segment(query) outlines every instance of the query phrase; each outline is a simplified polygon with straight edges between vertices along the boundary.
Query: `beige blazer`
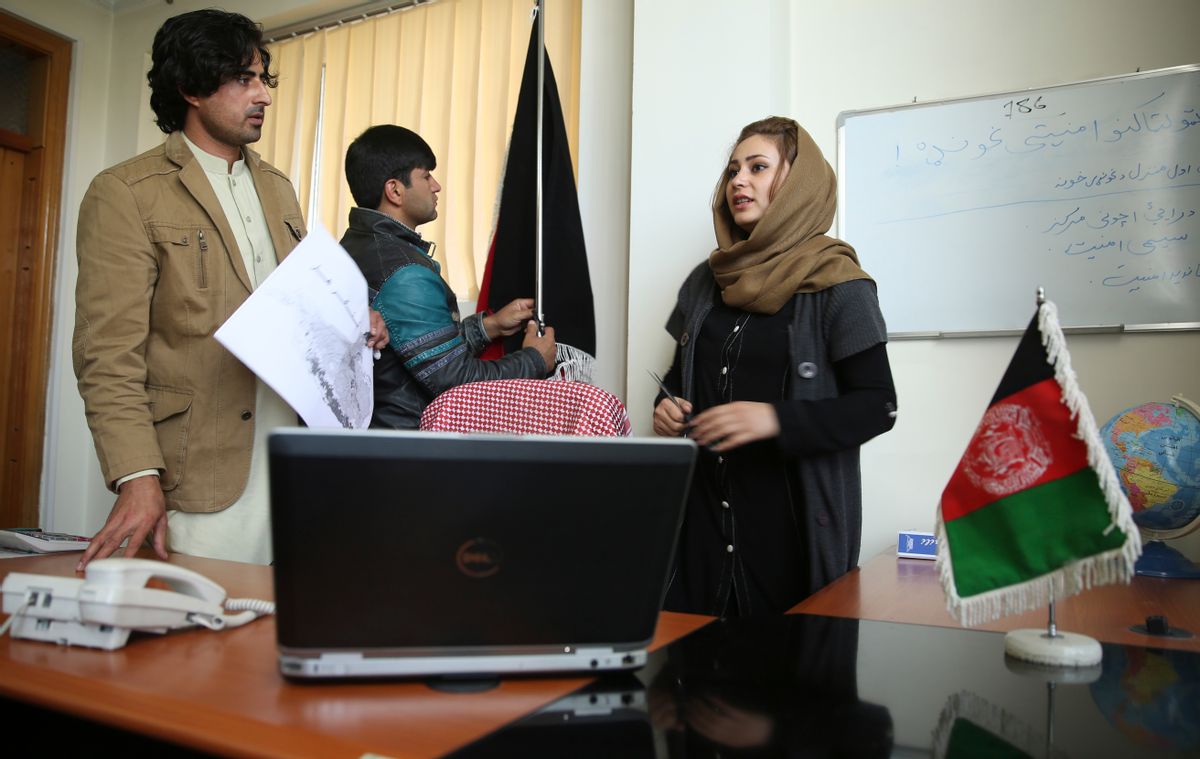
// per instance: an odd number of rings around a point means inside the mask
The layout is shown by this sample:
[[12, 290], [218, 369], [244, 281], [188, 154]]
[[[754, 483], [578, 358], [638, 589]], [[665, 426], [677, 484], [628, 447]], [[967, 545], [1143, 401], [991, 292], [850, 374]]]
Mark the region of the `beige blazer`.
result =
[[[74, 368], [104, 478], [110, 489], [118, 478], [143, 469], [159, 468], [168, 508], [192, 512], [216, 512], [232, 504], [243, 492], [249, 473], [255, 417], [255, 377], [213, 338], [214, 332], [250, 294], [251, 284], [232, 231], [206, 176], [179, 133], [172, 133], [162, 145], [104, 171], [94, 179], [80, 206], [77, 240], [78, 272], [73, 350]], [[283, 259], [306, 233], [292, 184], [286, 176], [246, 149], [246, 155], [279, 261]]]

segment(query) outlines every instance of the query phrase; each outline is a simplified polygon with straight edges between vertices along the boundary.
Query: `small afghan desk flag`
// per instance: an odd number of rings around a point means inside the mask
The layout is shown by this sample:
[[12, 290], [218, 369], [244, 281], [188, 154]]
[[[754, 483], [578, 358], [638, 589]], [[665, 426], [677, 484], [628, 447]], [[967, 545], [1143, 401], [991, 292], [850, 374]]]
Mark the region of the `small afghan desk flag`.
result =
[[937, 562], [951, 615], [968, 626], [1047, 605], [1050, 600], [1072, 595], [1092, 586], [1129, 581], [1142, 547], [1129, 505], [1072, 368], [1054, 304], [1044, 301], [1026, 330], [992, 400], [941, 498], [937, 527], [940, 548]]

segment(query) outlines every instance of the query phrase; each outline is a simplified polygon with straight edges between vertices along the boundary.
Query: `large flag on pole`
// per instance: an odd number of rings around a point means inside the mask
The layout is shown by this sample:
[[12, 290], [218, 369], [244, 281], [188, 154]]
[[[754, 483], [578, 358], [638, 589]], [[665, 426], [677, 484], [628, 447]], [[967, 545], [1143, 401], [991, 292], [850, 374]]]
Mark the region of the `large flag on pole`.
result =
[[[544, 68], [543, 119], [543, 277], [540, 310], [559, 341], [595, 356], [596, 343], [593, 301], [575, 181], [558, 90], [547, 51]], [[518, 297], [535, 297], [536, 283], [535, 256], [537, 83], [537, 28], [538, 18], [532, 28], [507, 157], [496, 221], [478, 302], [478, 311], [497, 310]], [[484, 355], [492, 358], [519, 348], [523, 336], [520, 332], [507, 340], [502, 352], [497, 341]]]
[[941, 499], [937, 528], [939, 543], [938, 565], [950, 612], [965, 626], [1047, 605], [1050, 599], [1071, 595], [1093, 585], [1128, 582], [1142, 547], [1129, 504], [1102, 443], [1093, 417], [1073, 372], [1054, 304], [1041, 303]]

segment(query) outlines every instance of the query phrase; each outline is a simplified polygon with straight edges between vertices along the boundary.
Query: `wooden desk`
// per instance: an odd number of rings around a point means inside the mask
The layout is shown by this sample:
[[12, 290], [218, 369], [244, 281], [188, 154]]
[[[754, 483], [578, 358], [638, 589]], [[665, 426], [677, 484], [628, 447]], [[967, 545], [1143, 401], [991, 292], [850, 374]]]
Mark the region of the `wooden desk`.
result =
[[[1200, 651], [1200, 580], [1135, 577], [1130, 585], [1111, 585], [1094, 588], [1079, 595], [1060, 600], [1056, 605], [1056, 619], [1059, 629], [1088, 635], [1102, 642]], [[960, 626], [945, 609], [945, 596], [933, 561], [898, 558], [893, 548], [877, 556], [794, 607], [791, 612], [948, 627]], [[1128, 630], [1131, 625], [1144, 624], [1146, 616], [1165, 614], [1171, 626], [1183, 628], [1193, 633], [1193, 638], [1183, 639], [1138, 634]], [[1046, 628], [1048, 612], [1042, 609], [980, 625], [978, 629], [1003, 632], [1020, 628]]]
[[[290, 683], [277, 670], [274, 619], [266, 616], [243, 627], [217, 632], [200, 629], [174, 632], [164, 636], [135, 634], [124, 648], [111, 652], [2, 637], [0, 641], [0, 695], [210, 752], [235, 756], [290, 757], [357, 757], [369, 752], [398, 758], [439, 756], [473, 741], [592, 681], [588, 677], [506, 678], [492, 691], [466, 694], [438, 692], [420, 682]], [[274, 599], [270, 567], [173, 555], [169, 562], [198, 571], [223, 586], [231, 597]], [[0, 578], [13, 571], [73, 576], [78, 554], [0, 560]], [[660, 647], [711, 621], [709, 617], [663, 612], [652, 648]]]

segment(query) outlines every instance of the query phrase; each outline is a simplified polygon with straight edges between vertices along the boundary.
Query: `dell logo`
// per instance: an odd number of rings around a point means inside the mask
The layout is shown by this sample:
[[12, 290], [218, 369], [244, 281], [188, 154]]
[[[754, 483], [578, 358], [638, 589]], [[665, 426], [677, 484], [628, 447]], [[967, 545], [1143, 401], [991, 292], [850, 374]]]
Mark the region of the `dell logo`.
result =
[[456, 562], [460, 571], [469, 577], [478, 578], [484, 578], [494, 575], [499, 571], [503, 555], [499, 545], [490, 539], [480, 537], [471, 539], [460, 546], [456, 554]]

